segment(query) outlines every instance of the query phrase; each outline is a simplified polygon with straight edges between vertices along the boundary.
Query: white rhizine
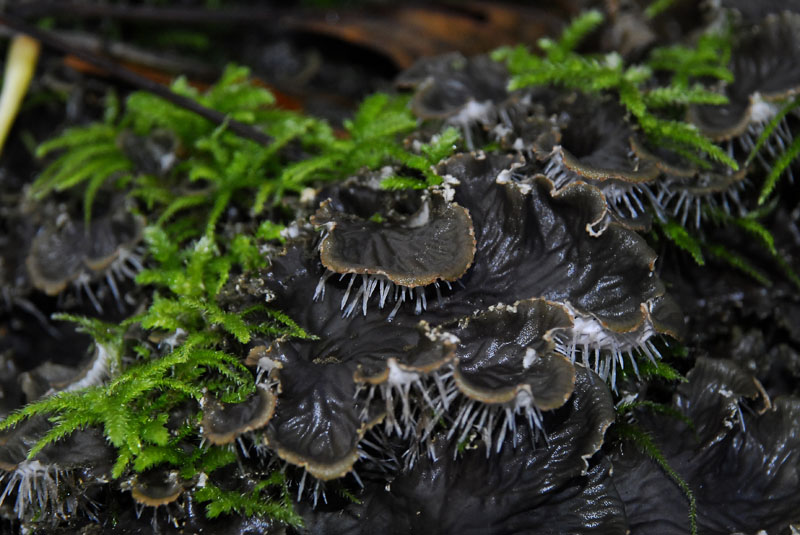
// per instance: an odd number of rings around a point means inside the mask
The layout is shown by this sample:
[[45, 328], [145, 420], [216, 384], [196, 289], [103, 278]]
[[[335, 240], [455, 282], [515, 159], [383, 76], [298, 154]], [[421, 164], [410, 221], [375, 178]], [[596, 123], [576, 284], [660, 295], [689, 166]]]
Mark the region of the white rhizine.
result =
[[576, 312], [572, 306], [566, 305], [573, 318], [573, 328], [559, 339], [568, 356], [575, 362], [576, 354], [580, 351], [583, 364], [590, 367], [604, 379], [609, 380], [613, 388], [616, 380], [617, 365], [621, 370], [624, 366], [626, 359], [630, 361], [635, 373], [638, 374], [635, 352], [639, 351], [654, 363], [661, 355], [651, 340], [657, 332], [648, 317], [636, 331], [620, 333], [605, 328], [599, 320], [593, 317]]
[[750, 123], [767, 123], [776, 115], [779, 110], [778, 106], [772, 103], [767, 102], [761, 97], [760, 93], [757, 92], [750, 96]]
[[539, 357], [537, 351], [533, 348], [527, 348], [525, 355], [523, 359], [523, 368], [528, 369]]
[[119, 358], [119, 352], [114, 346], [96, 343], [95, 356], [81, 378], [65, 387], [62, 391], [67, 392], [101, 384], [106, 379], [109, 377], [109, 371], [113, 365]]
[[404, 370], [400, 368], [397, 362], [393, 357], [388, 360], [389, 375], [387, 381], [391, 386], [401, 386], [410, 384], [418, 380], [420, 376], [418, 372]]
[[63, 501], [59, 495], [59, 480], [64, 479], [66, 474], [56, 465], [46, 465], [37, 460], [20, 462], [15, 470], [0, 476], [0, 482], [6, 480], [6, 485], [0, 497], [0, 505], [2, 505], [6, 498], [16, 491], [16, 497], [14, 511], [20, 520], [24, 519], [36, 509], [48, 515], [55, 515], [61, 518], [66, 518], [69, 513], [76, 508], [78, 504], [75, 497]]

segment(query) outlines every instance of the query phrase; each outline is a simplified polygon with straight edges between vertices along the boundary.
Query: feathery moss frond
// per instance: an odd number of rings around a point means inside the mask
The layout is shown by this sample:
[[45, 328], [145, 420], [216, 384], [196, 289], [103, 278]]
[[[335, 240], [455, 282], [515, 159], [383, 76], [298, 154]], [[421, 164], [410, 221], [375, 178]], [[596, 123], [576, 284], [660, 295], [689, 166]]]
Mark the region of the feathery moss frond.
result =
[[706, 244], [706, 248], [711, 254], [720, 259], [751, 277], [764, 286], [768, 287], [772, 286], [772, 281], [749, 261], [743, 257], [729, 250], [725, 246], [718, 244]]
[[[662, 360], [653, 361], [649, 359], [641, 359], [638, 369], [638, 377], [646, 380], [657, 379], [661, 379], [667, 382], [686, 382], [687, 380], [679, 371]], [[629, 367], [624, 367], [621, 372], [622, 376], [630, 376], [637, 373]]]
[[58, 321], [68, 321], [77, 324], [76, 330], [87, 334], [93, 338], [96, 343], [102, 344], [108, 347], [114, 347], [119, 349], [123, 346], [124, 327], [122, 326], [102, 321], [96, 318], [92, 318], [64, 313], [56, 313], [51, 318]]
[[661, 87], [648, 90], [643, 93], [643, 98], [646, 106], [653, 108], [672, 106], [678, 104], [686, 105], [691, 104], [720, 105], [727, 104], [729, 100], [725, 95], [708, 90], [700, 85], [695, 85], [688, 88], [681, 88], [674, 85], [665, 87]]
[[[680, 248], [689, 253], [700, 267], [705, 265], [704, 251], [751, 277], [759, 283], [768, 287], [772, 285], [772, 281], [746, 258], [730, 250], [721, 244], [710, 242], [702, 237], [694, 234], [688, 229], [673, 221], [669, 220], [664, 222], [657, 222], [658, 226], [666, 237]], [[765, 247], [774, 260], [779, 264], [792, 282], [800, 280], [777, 251], [772, 234], [753, 217], [734, 217], [719, 211], [708, 211], [717, 222], [737, 226], [758, 239]]]
[[706, 263], [703, 256], [701, 243], [694, 237], [689, 232], [686, 228], [671, 220], [664, 222], [660, 222], [659, 225], [665, 236], [682, 249], [690, 254], [697, 264], [701, 266]]
[[452, 127], [448, 127], [440, 134], [433, 136], [429, 144], [419, 144], [419, 154], [413, 153], [397, 147], [390, 148], [390, 153], [397, 163], [411, 171], [415, 171], [423, 177], [424, 181], [406, 176], [394, 176], [383, 179], [380, 186], [384, 189], [396, 190], [405, 189], [423, 189], [430, 186], [435, 186], [442, 183], [442, 179], [434, 170], [436, 164], [454, 152], [461, 137], [459, 131]]
[[701, 35], [698, 39], [694, 47], [679, 45], [655, 48], [650, 52], [647, 64], [654, 70], [672, 72], [672, 85], [677, 87], [688, 88], [691, 82], [707, 77], [712, 77], [727, 82], [733, 82], [733, 74], [728, 67], [732, 51], [732, 28], [728, 24]]
[[601, 25], [604, 20], [603, 14], [597, 10], [590, 10], [581, 14], [573, 20], [563, 31], [559, 39], [556, 41], [546, 38], [539, 39], [537, 44], [546, 54], [549, 60], [556, 62], [564, 59], [577, 47], [579, 43], [593, 31]]
[[392, 176], [383, 179], [380, 184], [381, 189], [392, 190], [419, 189], [425, 189], [428, 185], [424, 182], [414, 178], [398, 176]]
[[[234, 512], [247, 517], [258, 516], [266, 516], [296, 527], [303, 526], [302, 518], [293, 511], [285, 477], [282, 472], [274, 471], [268, 478], [257, 483], [253, 487], [248, 493], [244, 494], [238, 491], [228, 491], [221, 489], [209, 481], [195, 491], [194, 495], [198, 502], [210, 502], [206, 507], [207, 518], [215, 518], [223, 514], [229, 514]], [[280, 496], [277, 501], [270, 498], [269, 492], [274, 493], [277, 488]]]
[[690, 429], [695, 430], [695, 423], [687, 416], [677, 409], [670, 405], [655, 402], [647, 400], [642, 401], [634, 401], [619, 403], [616, 407], [617, 415], [623, 416], [638, 408], [643, 408], [659, 414], [663, 414], [681, 421], [687, 425]]
[[753, 160], [761, 150], [768, 139], [772, 136], [783, 120], [790, 112], [800, 107], [800, 96], [796, 96], [781, 107], [772, 119], [766, 125], [756, 141], [746, 161], [749, 165]]
[[[66, 315], [58, 317], [76, 322], [99, 343], [116, 344], [116, 351], [121, 352], [126, 329], [135, 324], [146, 329], [162, 329], [173, 334], [165, 342], [168, 352], [154, 351], [139, 344], [138, 358], [117, 373], [105, 384], [80, 390], [60, 392], [29, 405], [13, 413], [0, 423], [0, 429], [8, 429], [29, 418], [48, 417], [53, 426], [30, 448], [30, 458], [71, 433], [90, 426], [100, 427], [109, 442], [117, 449], [117, 456], [111, 475], [117, 479], [130, 470], [141, 471], [163, 464], [175, 466], [188, 478], [235, 461], [235, 457], [212, 446], [200, 446], [199, 403], [207, 393], [227, 403], [242, 402], [255, 391], [254, 378], [239, 357], [228, 352], [231, 343], [247, 343], [254, 333], [276, 336], [311, 337], [303, 329], [283, 313], [259, 304], [239, 311], [224, 310], [217, 301], [217, 296], [234, 266], [254, 268], [264, 266], [265, 260], [258, 257], [253, 237], [239, 236], [230, 242], [229, 251], [222, 250], [210, 236], [203, 236], [182, 247], [162, 228], [150, 226], [143, 232], [153, 264], [140, 273], [136, 282], [155, 286], [152, 303], [146, 311], [115, 326], [92, 319]], [[294, 522], [296, 517], [289, 500], [270, 501], [274, 490], [265, 486], [255, 490], [265, 505], [255, 511], [281, 521]], [[227, 507], [226, 495], [208, 497], [210, 513], [240, 512], [240, 505]], [[168, 417], [178, 406], [195, 408], [178, 430], [167, 426]], [[272, 225], [263, 225], [259, 234], [274, 239], [279, 228]]]
[[645, 10], [645, 15], [648, 19], [652, 19], [656, 17], [662, 13], [666, 11], [674, 4], [674, 0], [654, 0]]
[[30, 195], [36, 199], [40, 199], [55, 191], [63, 191], [86, 183], [83, 199], [85, 221], [87, 225], [91, 218], [92, 207], [98, 191], [107, 182], [113, 180], [120, 182], [130, 177], [134, 167], [116, 143], [117, 131], [113, 125], [100, 123], [84, 127], [69, 129], [59, 136], [40, 145], [36, 151], [37, 157], [45, 157], [54, 151], [65, 149], [64, 153], [52, 162], [46, 170], [38, 176], [30, 188]]
[[615, 424], [616, 433], [623, 439], [629, 440], [645, 454], [649, 456], [678, 486], [687, 498], [689, 506], [689, 517], [690, 531], [692, 535], [697, 535], [697, 506], [696, 499], [692, 490], [686, 482], [675, 470], [669, 463], [650, 435], [635, 425], [621, 422]]
[[[666, 141], [724, 164], [738, 170], [738, 163], [717, 145], [701, 134], [695, 126], [655, 114], [651, 109], [680, 107], [690, 104], [723, 103], [725, 97], [717, 96], [699, 86], [691, 87], [681, 79], [662, 89], [646, 90], [643, 85], [653, 77], [653, 68], [674, 68], [693, 73], [699, 70], [679, 63], [670, 63], [673, 54], [679, 56], [684, 52], [661, 52], [662, 60], [650, 64], [625, 66], [620, 55], [614, 52], [603, 56], [576, 54], [573, 50], [578, 40], [602, 21], [602, 14], [593, 11], [578, 17], [564, 32], [560, 41], [540, 40], [539, 46], [545, 53], [544, 58], [531, 53], [522, 45], [514, 48], [504, 47], [493, 52], [492, 59], [505, 62], [511, 75], [509, 86], [511, 90], [532, 86], [553, 84], [590, 93], [612, 91], [616, 93], [620, 102], [636, 119], [643, 132], [655, 143], [662, 144]], [[704, 59], [715, 41], [710, 37], [707, 45], [705, 40], [696, 53]]]
[[785, 152], [780, 155], [773, 164], [761, 190], [758, 201], [762, 205], [769, 197], [773, 191], [779, 179], [789, 167], [800, 158], [800, 136], [794, 138], [791, 144], [786, 148]]

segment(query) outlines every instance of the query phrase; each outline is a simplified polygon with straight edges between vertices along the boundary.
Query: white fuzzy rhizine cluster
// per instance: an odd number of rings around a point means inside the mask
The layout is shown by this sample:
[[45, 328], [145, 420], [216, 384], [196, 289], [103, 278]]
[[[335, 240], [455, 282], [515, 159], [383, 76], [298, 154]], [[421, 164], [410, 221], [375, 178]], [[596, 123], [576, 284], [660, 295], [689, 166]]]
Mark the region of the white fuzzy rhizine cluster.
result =
[[83, 270], [72, 283], [79, 300], [82, 293], [86, 294], [95, 310], [99, 313], [103, 313], [103, 308], [91, 286], [94, 281], [101, 279], [106, 282], [114, 298], [120, 312], [125, 312], [124, 301], [132, 306], [136, 303], [128, 300], [128, 296], [122, 296], [117, 285], [117, 281], [134, 280], [138, 272], [144, 269], [142, 262], [144, 251], [142, 247], [132, 248], [123, 246], [118, 248], [116, 257], [106, 269], [99, 273], [103, 274], [98, 278], [98, 273]]
[[543, 425], [543, 419], [541, 411], [535, 406], [533, 397], [528, 390], [522, 389], [518, 393], [514, 401], [509, 404], [488, 404], [468, 398], [461, 406], [448, 434], [448, 438], [452, 437], [458, 430], [462, 431], [456, 443], [463, 443], [473, 430], [479, 434], [486, 447], [487, 458], [493, 449], [498, 454], [502, 448], [507, 433], [511, 432], [513, 448], [517, 447], [517, 415], [523, 415], [531, 431], [531, 438], [534, 443], [541, 437], [547, 439]]
[[573, 326], [567, 333], [558, 335], [557, 350], [575, 362], [578, 355], [580, 355], [582, 364], [588, 368], [592, 369], [615, 389], [617, 367], [624, 368], [626, 359], [629, 360], [637, 377], [639, 373], [636, 361], [637, 353], [643, 354], [654, 363], [662, 357], [652, 340], [657, 332], [648, 317], [638, 329], [631, 332], [618, 333], [603, 326], [599, 320], [591, 316], [579, 314], [569, 307], [573, 318]]
[[469, 100], [458, 113], [448, 118], [446, 122], [449, 125], [453, 125], [459, 127], [463, 133], [466, 147], [471, 151], [475, 148], [471, 130], [474, 125], [481, 124], [490, 124], [494, 122], [497, 113], [495, 104], [490, 100], [479, 102], [473, 100]]
[[[723, 190], [702, 195], [697, 195], [682, 186], [682, 182], [678, 180], [668, 180], [659, 182], [658, 192], [654, 198], [654, 205], [660, 215], [668, 214], [680, 221], [682, 226], [686, 226], [688, 220], [694, 222], [695, 228], [700, 228], [703, 214], [703, 207], [707, 206], [713, 209], [721, 209], [730, 215], [743, 215], [745, 211], [740, 195], [750, 182], [746, 178], [733, 183]], [[702, 175], [691, 178], [694, 186], [703, 185], [704, 180], [707, 181], [709, 177]]]
[[[379, 394], [384, 401], [387, 415], [384, 422], [387, 433], [396, 433], [399, 437], [407, 438], [413, 433], [422, 438], [430, 434], [432, 426], [440, 415], [445, 413], [451, 401], [457, 395], [452, 379], [452, 371], [448, 369], [434, 371], [424, 376], [419, 372], [401, 369], [393, 358], [388, 360], [389, 376], [385, 382], [378, 385], [360, 386], [356, 395], [360, 395], [361, 391], [366, 390], [365, 407]], [[435, 416], [422, 422], [425, 409], [430, 409]], [[421, 397], [423, 403], [410, 403], [412, 393]], [[395, 416], [395, 410], [398, 400], [401, 406], [399, 418]], [[362, 417], [367, 417], [366, 407]], [[431, 427], [426, 427], [429, 422]]]
[[[679, 219], [684, 227], [687, 221], [693, 221], [696, 228], [700, 228], [704, 204], [714, 209], [721, 209], [730, 215], [741, 216], [747, 213], [740, 195], [750, 182], [746, 179], [738, 180], [723, 190], [702, 195], [694, 194], [683, 187], [687, 181], [668, 177], [658, 182], [658, 192], [654, 199], [654, 204], [657, 209]], [[734, 158], [737, 148], [748, 154], [752, 153], [760, 136], [779, 111], [779, 105], [764, 100], [758, 91], [750, 96], [749, 119], [745, 132], [723, 143], [729, 157]], [[786, 117], [782, 117], [776, 125], [772, 133], [764, 142], [763, 147], [753, 156], [768, 173], [773, 165], [765, 156], [764, 151], [773, 160], [782, 155], [794, 140]], [[701, 173], [699, 177], [693, 177], [689, 179], [693, 186], [703, 186], [703, 181], [708, 179]], [[785, 171], [793, 181], [793, 174], [790, 165]]]
[[[393, 283], [383, 275], [345, 273], [340, 275], [339, 280], [343, 280], [349, 275], [348, 286], [342, 298], [340, 308], [343, 312], [344, 317], [351, 317], [356, 308], [360, 303], [363, 316], [367, 313], [369, 300], [377, 293], [379, 309], [383, 309], [388, 301], [396, 303], [388, 316], [387, 321], [392, 321], [404, 302], [414, 302], [415, 314], [420, 315], [428, 306], [425, 286], [409, 287]], [[327, 269], [318, 282], [313, 298], [315, 302], [324, 299], [327, 280], [336, 273]], [[437, 301], [441, 302], [441, 292], [440, 281], [435, 281], [432, 285], [436, 290]], [[354, 283], [358, 279], [361, 283], [350, 298], [353, 291]], [[441, 281], [448, 289], [452, 289], [452, 285], [447, 281]]]
[[[64, 492], [63, 484], [72, 484], [71, 471], [56, 464], [45, 464], [36, 459], [21, 461], [13, 471], [2, 473], [0, 469], [0, 483], [5, 482], [5, 487], [0, 495], [0, 506], [9, 496], [16, 495], [14, 510], [19, 520], [23, 520], [39, 511], [45, 516], [54, 516], [66, 520], [70, 514], [79, 510], [91, 514], [88, 508], [92, 503], [79, 491]], [[98, 385], [108, 378], [110, 370], [118, 363], [119, 354], [116, 348], [96, 343], [96, 351], [93, 359], [80, 377], [58, 392], [67, 392]], [[51, 395], [57, 392], [51, 389], [46, 395]]]
[[[469, 398], [462, 394], [456, 385], [451, 364], [424, 377], [419, 373], [401, 369], [390, 358], [389, 365], [389, 378], [383, 384], [360, 387], [359, 392], [366, 390], [365, 402], [367, 406], [379, 394], [386, 404], [386, 418], [384, 422], [384, 432], [388, 435], [395, 434], [402, 438], [416, 437], [418, 444], [428, 444], [428, 453], [432, 456], [433, 448], [430, 439], [439, 420], [449, 413], [452, 405], [459, 404], [456, 415], [450, 425], [449, 438], [460, 432], [457, 443], [461, 443], [473, 432], [479, 433], [487, 448], [487, 456], [494, 447], [499, 453], [508, 431], [516, 439], [517, 416], [521, 414], [532, 428], [534, 441], [544, 435], [541, 411], [535, 406], [533, 397], [528, 389], [521, 389], [514, 400], [509, 403], [486, 403]], [[405, 460], [406, 466], [413, 466], [418, 450]], [[416, 397], [422, 403], [411, 403], [412, 396]], [[399, 417], [395, 416], [398, 401], [400, 405]], [[365, 408], [362, 418], [367, 418]]]
[[115, 347], [104, 344], [96, 343], [96, 353], [88, 368], [84, 372], [82, 376], [65, 387], [61, 392], [67, 392], [95, 386], [100, 384], [109, 377], [111, 368], [116, 366], [119, 360], [119, 351]]
[[[652, 201], [654, 197], [648, 185], [643, 183], [635, 183], [611, 179], [595, 184], [604, 194], [609, 208], [622, 218], [636, 218], [647, 213], [641, 196], [646, 197]], [[544, 175], [553, 182], [556, 189], [560, 189], [572, 183], [580, 181], [586, 181], [586, 179], [568, 168], [563, 161], [563, 149], [562, 145], [556, 145], [551, 152], [544, 169]], [[651, 203], [658, 213], [661, 207], [656, 203]]]
[[80, 511], [94, 517], [91, 508], [95, 504], [76, 488], [65, 492], [64, 485], [75, 486], [71, 473], [54, 464], [44, 464], [37, 460], [26, 460], [19, 463], [14, 471], [0, 474], [0, 483], [5, 482], [5, 487], [0, 495], [0, 506], [8, 497], [16, 496], [13, 510], [19, 520], [26, 521], [40, 512], [43, 519], [67, 520], [71, 514]]

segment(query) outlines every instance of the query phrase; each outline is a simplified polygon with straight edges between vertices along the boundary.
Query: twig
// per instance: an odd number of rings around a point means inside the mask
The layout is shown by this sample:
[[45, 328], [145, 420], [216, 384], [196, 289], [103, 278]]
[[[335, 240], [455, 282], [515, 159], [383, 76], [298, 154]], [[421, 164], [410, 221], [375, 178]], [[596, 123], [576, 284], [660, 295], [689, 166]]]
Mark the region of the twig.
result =
[[281, 16], [287, 14], [287, 10], [274, 7], [209, 9], [201, 7], [170, 7], [119, 5], [79, 2], [52, 1], [48, 2], [32, 2], [10, 7], [15, 16], [23, 17], [52, 16], [74, 16], [84, 18], [111, 18], [117, 20], [131, 20], [156, 23], [209, 24], [253, 24], [264, 25], [268, 22], [273, 28]]
[[225, 114], [202, 105], [191, 99], [175, 93], [168, 88], [100, 56], [95, 55], [70, 45], [48, 31], [37, 28], [7, 14], [0, 14], [0, 24], [20, 33], [26, 34], [47, 46], [72, 55], [105, 71], [114, 77], [134, 86], [154, 94], [178, 106], [186, 109], [218, 125], [225, 124], [229, 130], [242, 137], [250, 139], [263, 145], [269, 145], [272, 141], [271, 137], [254, 127], [232, 119]]
[[123, 63], [128, 62], [164, 72], [185, 74], [190, 73], [194, 76], [198, 76], [206, 78], [215, 76], [218, 72], [211, 64], [163, 52], [140, 48], [128, 43], [117, 41], [109, 42], [104, 38], [83, 32], [63, 31], [57, 31], [51, 30], [55, 36], [70, 46], [81, 49], [92, 54], [105, 56]]

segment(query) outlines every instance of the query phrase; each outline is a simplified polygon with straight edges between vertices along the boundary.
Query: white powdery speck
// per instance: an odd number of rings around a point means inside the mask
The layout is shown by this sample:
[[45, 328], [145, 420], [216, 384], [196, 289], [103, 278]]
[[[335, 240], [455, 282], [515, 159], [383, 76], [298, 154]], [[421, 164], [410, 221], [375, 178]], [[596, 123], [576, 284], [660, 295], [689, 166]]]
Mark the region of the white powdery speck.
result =
[[474, 121], [487, 121], [492, 107], [493, 107], [491, 101], [479, 102], [472, 100], [470, 100], [462, 109], [461, 111], [450, 119], [450, 122], [464, 125], [469, 124]]
[[778, 113], [778, 107], [774, 104], [765, 101], [757, 91], [751, 96], [750, 111], [750, 122], [762, 124], [770, 121]]
[[400, 368], [396, 360], [391, 357], [388, 361], [389, 374], [387, 382], [393, 386], [400, 386], [413, 383], [415, 381], [419, 378], [419, 374], [417, 372], [407, 371]]
[[523, 359], [523, 369], [527, 369], [538, 359], [538, 355], [537, 351], [533, 348], [527, 348], [525, 355]]

